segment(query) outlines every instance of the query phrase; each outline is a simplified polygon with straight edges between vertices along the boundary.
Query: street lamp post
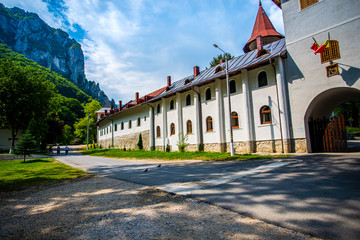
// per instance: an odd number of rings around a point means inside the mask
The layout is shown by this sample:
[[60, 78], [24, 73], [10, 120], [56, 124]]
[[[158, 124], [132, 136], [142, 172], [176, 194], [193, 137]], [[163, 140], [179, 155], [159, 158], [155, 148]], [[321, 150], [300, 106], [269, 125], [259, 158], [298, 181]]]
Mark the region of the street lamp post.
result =
[[214, 47], [217, 48], [224, 53], [225, 57], [226, 66], [225, 71], [226, 75], [227, 87], [228, 105], [229, 113], [229, 120], [230, 126], [229, 124], [230, 130], [230, 147], [231, 155], [232, 157], [235, 153], [234, 148], [233, 137], [232, 122], [231, 107], [230, 90], [229, 78], [228, 65], [228, 54], [221, 49], [221, 48], [217, 46], [219, 45], [213, 44]]
[[89, 148], [88, 144], [89, 140], [89, 113], [91, 112], [87, 112], [88, 119], [87, 120], [87, 151]]

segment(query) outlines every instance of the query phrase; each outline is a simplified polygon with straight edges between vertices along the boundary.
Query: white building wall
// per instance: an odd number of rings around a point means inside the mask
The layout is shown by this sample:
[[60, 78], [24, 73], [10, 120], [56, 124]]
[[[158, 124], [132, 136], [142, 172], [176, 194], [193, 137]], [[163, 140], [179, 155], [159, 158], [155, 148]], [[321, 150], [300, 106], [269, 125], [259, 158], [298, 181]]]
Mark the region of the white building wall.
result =
[[[206, 85], [199, 88], [201, 94], [202, 116], [203, 132], [204, 140], [204, 144], [215, 143], [219, 143], [218, 141], [220, 136], [218, 131], [216, 130], [219, 123], [220, 122], [217, 122], [218, 117], [217, 114], [217, 103], [215, 95], [215, 83], [211, 83]], [[206, 118], [209, 116], [213, 117], [212, 118], [213, 124], [213, 131], [207, 131], [206, 124]], [[205, 100], [205, 92], [207, 88], [211, 88], [211, 99], [209, 100]]]
[[[197, 110], [195, 109], [194, 98], [194, 91], [190, 90], [183, 93], [182, 94], [182, 104], [183, 126], [183, 133], [188, 135], [188, 141], [186, 141], [190, 144], [197, 144], [197, 139], [196, 130], [198, 127], [196, 124], [196, 118]], [[187, 121], [190, 120], [192, 124], [192, 133], [187, 134]], [[186, 106], [186, 96], [190, 94], [191, 104], [188, 106]]]
[[[178, 133], [179, 135], [178, 126], [178, 117], [177, 106], [176, 102], [177, 102], [176, 96], [171, 96], [165, 100], [166, 102], [167, 118], [167, 122], [166, 126], [167, 130], [166, 143], [170, 143], [169, 144], [172, 148], [173, 151], [177, 151], [177, 148], [176, 144], [178, 140]], [[171, 136], [170, 127], [173, 122], [175, 125], [175, 134]], [[174, 107], [171, 111], [170, 108], [170, 101], [174, 100]]]
[[[163, 147], [163, 116], [162, 105], [162, 101], [157, 101], [154, 105], [153, 103], [154, 109], [154, 128], [155, 134], [154, 132], [155, 138], [155, 145], [158, 149]], [[160, 128], [160, 137], [157, 137], [157, 133], [156, 133], [158, 125]], [[159, 103], [160, 107], [160, 113], [157, 112], [157, 107]]]
[[[252, 112], [254, 124], [254, 139], [252, 139], [256, 141], [269, 140], [281, 139], [279, 124], [277, 98], [275, 81], [276, 81], [273, 67], [270, 64], [263, 67], [252, 70], [248, 72], [249, 79], [249, 83], [252, 105]], [[271, 110], [272, 124], [261, 124], [260, 115], [260, 108], [266, 105], [269, 106]], [[259, 87], [258, 82], [258, 74], [263, 71], [265, 71], [267, 75], [268, 85]]]
[[[360, 52], [359, 42], [357, 33], [360, 28], [360, 1], [356, 0], [344, 0], [340, 1], [322, 0], [315, 4], [300, 11], [298, 0], [290, 0], [282, 3], [285, 31], [288, 56], [285, 62], [286, 75], [288, 83], [293, 134], [293, 138], [298, 139], [306, 138], [306, 121], [305, 116], [310, 105], [318, 95], [330, 89], [343, 88], [360, 90], [360, 83], [359, 79], [360, 73], [360, 60], [357, 53]], [[340, 75], [327, 78], [325, 67], [329, 65], [329, 62], [321, 64], [320, 54], [315, 55], [310, 48], [314, 42], [312, 36], [321, 44], [328, 39], [328, 33], [330, 33], [330, 39], [339, 41], [340, 59], [334, 60], [334, 63], [338, 63]], [[332, 109], [342, 102], [329, 102], [323, 109]], [[318, 112], [320, 118], [323, 112]]]

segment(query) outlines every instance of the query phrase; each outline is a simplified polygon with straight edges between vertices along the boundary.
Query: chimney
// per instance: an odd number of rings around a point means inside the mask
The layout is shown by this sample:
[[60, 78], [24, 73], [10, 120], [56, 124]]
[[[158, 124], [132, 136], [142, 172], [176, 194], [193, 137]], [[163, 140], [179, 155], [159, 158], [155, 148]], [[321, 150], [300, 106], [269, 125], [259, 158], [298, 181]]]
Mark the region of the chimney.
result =
[[139, 102], [139, 92], [136, 92], [136, 104], [140, 103]]
[[122, 101], [120, 99], [119, 104], [119, 111], [123, 110], [122, 109]]
[[194, 66], [193, 71], [194, 69], [194, 77], [198, 76], [200, 72], [199, 67], [198, 66]]
[[262, 36], [260, 35], [256, 37], [257, 50], [258, 52], [259, 53], [263, 48]]
[[224, 60], [222, 59], [220, 59], [220, 64], [223, 64], [224, 62]]
[[144, 97], [145, 103], [148, 99], [148, 96], [146, 94]]
[[171, 85], [171, 76], [167, 76], [167, 87], [170, 87]]

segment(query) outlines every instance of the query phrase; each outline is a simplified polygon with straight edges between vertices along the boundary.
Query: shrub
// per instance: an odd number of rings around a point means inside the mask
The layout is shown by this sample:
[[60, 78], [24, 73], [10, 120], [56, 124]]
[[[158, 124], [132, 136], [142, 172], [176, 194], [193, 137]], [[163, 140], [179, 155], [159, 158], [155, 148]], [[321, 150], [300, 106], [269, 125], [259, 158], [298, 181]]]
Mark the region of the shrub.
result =
[[181, 131], [178, 135], [179, 141], [178, 139], [177, 145], [180, 152], [185, 152], [185, 148], [190, 144], [187, 143], [188, 139], [188, 135], [187, 134], [184, 136], [183, 137]]
[[143, 149], [143, 144], [141, 132], [139, 135], [139, 139], [137, 145], [140, 151], [141, 150]]
[[199, 152], [203, 152], [204, 150], [204, 145], [200, 143], [198, 146], [198, 150]]

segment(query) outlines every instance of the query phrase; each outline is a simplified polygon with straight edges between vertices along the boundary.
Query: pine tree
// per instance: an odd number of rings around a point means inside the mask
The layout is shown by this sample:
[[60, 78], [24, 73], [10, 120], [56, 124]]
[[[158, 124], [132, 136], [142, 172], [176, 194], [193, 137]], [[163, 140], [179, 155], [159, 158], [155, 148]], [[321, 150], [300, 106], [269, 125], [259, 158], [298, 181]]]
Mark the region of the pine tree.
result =
[[29, 131], [27, 130], [19, 141], [16, 146], [17, 146], [16, 152], [17, 152], [24, 155], [24, 163], [26, 160], [26, 155], [29, 155], [34, 152], [38, 149], [38, 145], [36, 141]]
[[140, 151], [141, 150], [143, 149], [143, 145], [142, 136], [140, 132], [139, 137], [138, 144], [137, 145]]

